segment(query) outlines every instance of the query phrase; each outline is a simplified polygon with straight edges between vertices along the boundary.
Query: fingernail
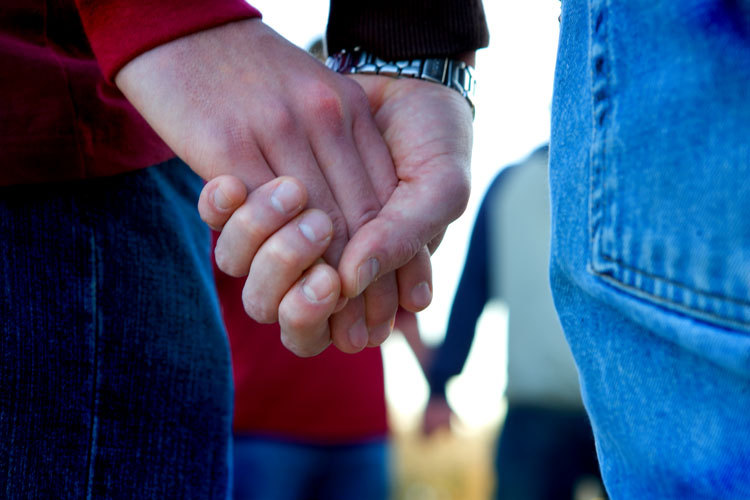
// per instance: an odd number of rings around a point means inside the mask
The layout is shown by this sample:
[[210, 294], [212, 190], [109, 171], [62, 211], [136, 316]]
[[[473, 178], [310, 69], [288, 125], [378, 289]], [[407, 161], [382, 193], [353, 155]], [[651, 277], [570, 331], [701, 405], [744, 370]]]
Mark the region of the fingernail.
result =
[[283, 214], [288, 214], [301, 206], [302, 193], [297, 184], [291, 181], [285, 180], [280, 183], [271, 194], [271, 202], [273, 207], [279, 212]]
[[332, 224], [330, 218], [323, 213], [318, 211], [312, 211], [307, 213], [298, 224], [300, 230], [307, 240], [313, 243], [318, 243], [327, 239], [331, 236], [332, 230]]
[[364, 319], [360, 319], [351, 326], [348, 332], [350, 342], [355, 348], [359, 349], [363, 349], [367, 344], [369, 336], [368, 331], [365, 325]]
[[318, 303], [330, 296], [333, 291], [333, 283], [327, 272], [313, 272], [304, 279], [302, 286], [302, 291], [308, 300], [313, 303]]
[[361, 294], [372, 282], [379, 272], [379, 261], [375, 258], [371, 258], [358, 268], [357, 281], [357, 295]]
[[414, 305], [418, 308], [422, 309], [427, 307], [431, 302], [432, 297], [432, 293], [428, 283], [426, 282], [421, 282], [412, 289], [411, 296], [412, 301]]
[[214, 203], [215, 207], [222, 211], [230, 209], [232, 205], [230, 199], [226, 195], [223, 190], [219, 187], [217, 187], [214, 192]]

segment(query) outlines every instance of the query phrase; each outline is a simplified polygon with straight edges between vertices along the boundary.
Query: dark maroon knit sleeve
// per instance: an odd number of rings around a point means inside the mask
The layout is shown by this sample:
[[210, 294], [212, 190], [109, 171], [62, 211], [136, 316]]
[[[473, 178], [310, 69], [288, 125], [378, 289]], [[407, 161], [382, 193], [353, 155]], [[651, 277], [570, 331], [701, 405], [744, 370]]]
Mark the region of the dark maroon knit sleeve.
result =
[[129, 61], [144, 52], [174, 39], [230, 22], [260, 16], [259, 12], [242, 0], [138, 0], [76, 0], [83, 25], [95, 55], [106, 78], [111, 82], [118, 71]]
[[481, 0], [331, 0], [327, 37], [328, 50], [332, 53], [345, 49], [360, 47], [386, 59], [399, 59], [455, 55], [488, 46], [489, 34]]

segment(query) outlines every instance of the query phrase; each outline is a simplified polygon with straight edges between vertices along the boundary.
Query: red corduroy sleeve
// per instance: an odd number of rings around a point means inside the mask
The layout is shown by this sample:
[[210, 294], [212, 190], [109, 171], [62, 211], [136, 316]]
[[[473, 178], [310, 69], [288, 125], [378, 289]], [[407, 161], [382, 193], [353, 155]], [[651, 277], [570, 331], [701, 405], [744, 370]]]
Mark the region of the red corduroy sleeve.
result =
[[177, 38], [234, 21], [256, 17], [260, 17], [260, 12], [242, 0], [142, 0], [135, 2], [131, 0], [76, 0], [84, 28], [96, 57], [107, 80], [111, 83], [118, 71], [128, 62], [140, 54]]

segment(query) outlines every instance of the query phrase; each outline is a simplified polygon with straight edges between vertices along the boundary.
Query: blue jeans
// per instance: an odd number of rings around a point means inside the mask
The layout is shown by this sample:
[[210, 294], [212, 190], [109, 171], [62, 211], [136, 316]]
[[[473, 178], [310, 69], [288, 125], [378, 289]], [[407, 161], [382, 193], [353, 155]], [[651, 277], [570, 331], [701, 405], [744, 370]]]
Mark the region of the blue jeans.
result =
[[206, 498], [225, 500], [227, 494], [232, 395], [228, 345], [220, 318], [209, 257], [209, 232], [197, 215], [196, 202], [203, 182], [177, 159], [151, 168], [114, 177], [56, 184], [0, 188], [0, 497], [7, 499], [50, 498], [115, 498], [119, 499]]
[[234, 500], [352, 500], [386, 500], [389, 496], [388, 449], [386, 441], [382, 439], [358, 443], [334, 445], [320, 445], [299, 443], [276, 439], [237, 435], [234, 442]]
[[580, 371], [584, 400], [592, 421], [605, 486], [613, 499], [750, 498], [750, 5], [749, 1], [687, 0], [677, 2], [657, 0], [564, 0], [554, 97], [550, 169], [553, 225], [551, 280], [558, 311]]

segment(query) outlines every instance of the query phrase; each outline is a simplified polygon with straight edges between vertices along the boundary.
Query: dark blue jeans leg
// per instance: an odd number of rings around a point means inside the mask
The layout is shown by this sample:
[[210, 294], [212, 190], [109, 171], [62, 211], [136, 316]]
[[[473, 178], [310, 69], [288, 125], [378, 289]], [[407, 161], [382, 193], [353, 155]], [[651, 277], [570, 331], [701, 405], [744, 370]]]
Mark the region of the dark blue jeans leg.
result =
[[232, 391], [228, 346], [220, 319], [209, 259], [209, 234], [194, 209], [202, 183], [183, 162], [175, 160], [140, 171], [108, 178], [58, 184], [0, 188], [0, 496], [9, 499], [44, 498], [226, 498]]

